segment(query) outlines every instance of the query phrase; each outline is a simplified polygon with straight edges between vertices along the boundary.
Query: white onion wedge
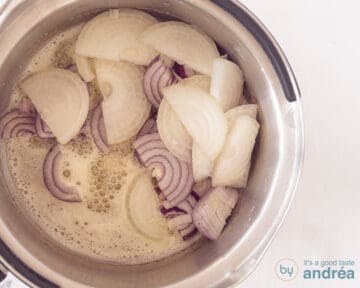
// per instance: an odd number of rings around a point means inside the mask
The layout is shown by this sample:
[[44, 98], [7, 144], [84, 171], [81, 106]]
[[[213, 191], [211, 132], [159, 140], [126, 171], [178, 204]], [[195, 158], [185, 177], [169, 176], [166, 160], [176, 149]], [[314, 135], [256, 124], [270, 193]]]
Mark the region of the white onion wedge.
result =
[[226, 111], [240, 104], [243, 97], [243, 93], [244, 77], [242, 72], [238, 65], [228, 60], [222, 58], [218, 58], [213, 61], [213, 66], [211, 78], [211, 84], [210, 93], [216, 100], [218, 104], [222, 107], [223, 111]]
[[192, 156], [193, 174], [194, 180], [195, 182], [199, 182], [211, 176], [214, 164], [214, 160], [211, 160], [207, 155], [203, 153], [201, 149], [197, 143], [194, 143], [192, 149]]
[[151, 106], [144, 94], [142, 81], [144, 72], [143, 68], [127, 62], [116, 62], [105, 60], [96, 59], [95, 66], [98, 84], [104, 99], [102, 103], [102, 107], [104, 120], [108, 143], [113, 144], [122, 142], [136, 135], [147, 119], [148, 119]]
[[158, 208], [159, 204], [156, 193], [155, 193], [151, 179], [148, 174], [144, 173], [136, 176], [130, 186], [130, 190], [127, 198], [127, 202], [130, 220], [131, 222], [140, 233], [154, 240], [160, 240], [165, 234], [166, 236], [168, 230], [164, 219]]
[[78, 72], [82, 78], [85, 82], [91, 82], [95, 77], [95, 73], [89, 58], [79, 55], [75, 54], [74, 57], [75, 62], [77, 67]]
[[[161, 103], [158, 112], [158, 116], [157, 120], [159, 132], [161, 138], [165, 145], [169, 150], [173, 154], [179, 159], [187, 162], [191, 162], [192, 139], [188, 132], [178, 118], [176, 114], [165, 99]], [[198, 87], [206, 92], [209, 92], [210, 84], [210, 77], [203, 75], [195, 75], [182, 80], [180, 81], [181, 85]]]
[[105, 12], [95, 17], [84, 26], [80, 34], [76, 43], [75, 50], [76, 54], [82, 55], [87, 57], [98, 58], [116, 61], [122, 60], [131, 62], [140, 65], [147, 65], [157, 54], [155, 50], [138, 40], [139, 35], [148, 27], [156, 23], [156, 19], [147, 13], [133, 9], [115, 9]]
[[150, 27], [143, 32], [140, 37], [141, 40], [161, 53], [164, 54], [173, 59], [180, 64], [184, 64], [193, 69], [203, 74], [211, 75], [212, 71], [212, 64], [214, 59], [220, 56], [214, 41], [208, 36], [191, 25], [182, 22], [172, 21], [167, 22], [161, 22]]
[[215, 163], [212, 176], [212, 186], [229, 186], [239, 188], [244, 188], [247, 186], [247, 182], [251, 161], [251, 155], [254, 147], [257, 134], [259, 129], [259, 125], [256, 120], [249, 116], [244, 115], [237, 118], [233, 124], [227, 137], [223, 149]]
[[191, 137], [169, 104], [166, 99], [163, 99], [160, 104], [157, 117], [157, 122], [158, 132], [164, 144], [169, 151], [175, 156], [181, 160], [188, 162], [191, 162], [191, 155], [192, 139]]
[[56, 137], [59, 143], [65, 144], [78, 134], [86, 119], [89, 107], [89, 96], [86, 84], [82, 81], [78, 75], [69, 71], [62, 69], [52, 69], [39, 72], [34, 74], [25, 79], [21, 86], [24, 91], [29, 97], [44, 121], [50, 128]]
[[256, 104], [248, 104], [246, 105], [238, 106], [231, 109], [226, 112], [225, 115], [226, 118], [228, 123], [228, 126], [231, 126], [237, 118], [241, 116], [246, 115], [252, 118], [256, 119], [257, 114], [257, 110], [258, 108]]
[[163, 89], [163, 93], [166, 99], [186, 129], [203, 152], [210, 160], [214, 160], [220, 152], [224, 143], [227, 130], [226, 120], [224, 114], [218, 106], [213, 98], [213, 97], [199, 88], [190, 86], [185, 86], [180, 84], [176, 84]]
[[209, 93], [210, 89], [210, 82], [211, 80], [209, 76], [203, 75], [193, 75], [195, 76], [191, 76], [180, 81], [181, 84], [187, 86], [192, 86], [197, 87], [208, 93]]

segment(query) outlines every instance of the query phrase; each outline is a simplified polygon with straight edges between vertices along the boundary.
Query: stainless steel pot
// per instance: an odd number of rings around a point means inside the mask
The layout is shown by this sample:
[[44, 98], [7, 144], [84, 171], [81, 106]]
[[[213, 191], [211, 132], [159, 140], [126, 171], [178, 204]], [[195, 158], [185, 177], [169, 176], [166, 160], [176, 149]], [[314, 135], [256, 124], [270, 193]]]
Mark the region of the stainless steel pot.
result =
[[17, 210], [9, 196], [2, 173], [0, 178], [0, 252], [3, 269], [8, 276], [14, 275], [31, 286], [50, 287], [158, 287], [162, 286], [177, 287], [226, 287], [245, 278], [255, 267], [281, 224], [292, 200], [300, 172], [303, 155], [303, 128], [298, 88], [292, 71], [276, 42], [259, 21], [242, 5], [234, 0], [103, 0], [15, 0], [7, 1], [0, 11], [0, 64], [1, 110], [5, 109], [12, 88], [23, 66], [44, 41], [61, 29], [74, 24], [110, 7], [133, 7], [169, 15], [197, 25], [225, 48], [228, 53], [242, 66], [250, 93], [256, 96], [260, 106], [261, 134], [247, 192], [243, 195], [241, 203], [218, 241], [204, 243], [198, 248], [149, 265], [133, 266], [114, 265], [85, 260], [53, 246], [39, 234]]

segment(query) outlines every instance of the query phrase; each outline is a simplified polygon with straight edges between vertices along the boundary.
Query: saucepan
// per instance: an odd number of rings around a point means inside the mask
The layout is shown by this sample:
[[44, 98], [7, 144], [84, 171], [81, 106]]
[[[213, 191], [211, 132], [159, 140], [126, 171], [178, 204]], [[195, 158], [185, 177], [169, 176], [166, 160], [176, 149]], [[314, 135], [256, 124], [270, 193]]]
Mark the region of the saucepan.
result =
[[0, 14], [0, 111], [4, 111], [15, 83], [24, 66], [44, 42], [61, 30], [86, 20], [109, 8], [124, 7], [142, 9], [154, 14], [179, 19], [198, 26], [224, 48], [231, 58], [239, 64], [244, 73], [249, 94], [256, 98], [260, 108], [261, 129], [247, 190], [242, 192], [242, 198], [220, 238], [215, 241], [206, 241], [200, 245], [161, 261], [143, 265], [130, 266], [99, 262], [79, 257], [54, 245], [41, 235], [18, 210], [11, 197], [6, 184], [6, 175], [0, 171], [0, 260], [4, 281], [13, 282], [13, 287], [21, 287], [19, 283], [23, 282], [32, 287], [99, 287], [103, 288], [120, 287], [228, 287], [244, 279], [256, 266], [282, 223], [292, 201], [301, 170], [303, 155], [303, 126], [298, 87], [293, 73], [284, 55], [273, 37], [253, 14], [237, 0], [102, 0], [13, 0], [4, 2]]

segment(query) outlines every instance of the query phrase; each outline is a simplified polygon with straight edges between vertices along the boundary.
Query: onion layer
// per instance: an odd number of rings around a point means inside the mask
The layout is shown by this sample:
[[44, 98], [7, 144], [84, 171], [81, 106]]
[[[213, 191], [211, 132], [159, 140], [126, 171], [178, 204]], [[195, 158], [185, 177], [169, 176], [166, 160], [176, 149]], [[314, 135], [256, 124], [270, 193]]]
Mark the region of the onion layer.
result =
[[176, 82], [176, 78], [174, 74], [170, 68], [160, 56], [157, 56], [150, 64], [145, 71], [143, 83], [144, 87], [144, 91], [146, 96], [152, 105], [156, 108], [158, 108], [163, 97], [161, 90], [162, 88], [170, 85]]
[[134, 147], [137, 153], [138, 158], [144, 165], [144, 166], [152, 171], [152, 175], [158, 180], [158, 186], [164, 194], [169, 202], [170, 206], [169, 208], [175, 206], [183, 200], [190, 194], [193, 183], [192, 171], [191, 166], [187, 163], [178, 159], [173, 155], [169, 151], [162, 142], [158, 133], [153, 133], [142, 136], [133, 142]]
[[166, 209], [166, 202], [163, 203], [164, 207], [161, 208], [161, 212], [165, 217], [167, 219], [167, 223], [170, 229], [177, 229], [184, 240], [188, 240], [189, 239], [196, 234], [197, 230], [192, 220], [192, 216], [193, 210], [200, 198], [198, 194], [192, 191], [185, 200], [181, 202], [176, 206]]
[[50, 69], [44, 71], [38, 72], [28, 77], [21, 85], [24, 91], [29, 97], [44, 121], [50, 127], [60, 144], [65, 144], [77, 135], [84, 123], [87, 117], [89, 106], [89, 97], [86, 85], [78, 75], [67, 70], [61, 69]]
[[55, 136], [51, 131], [50, 129], [46, 124], [41, 118], [40, 114], [37, 114], [36, 117], [35, 125], [36, 131], [37, 136], [44, 139], [53, 138], [55, 138]]
[[2, 139], [11, 138], [19, 136], [30, 136], [35, 134], [35, 119], [33, 114], [20, 112], [20, 111], [16, 109], [11, 111], [4, 114], [0, 119], [0, 138]]
[[197, 87], [208, 93], [209, 93], [210, 89], [210, 77], [205, 75], [196, 75], [189, 77], [180, 81], [181, 84], [186, 86], [190, 86]]
[[213, 186], [228, 186], [240, 188], [244, 188], [247, 186], [247, 182], [251, 161], [251, 155], [254, 147], [257, 134], [259, 129], [259, 125], [255, 119], [246, 115], [244, 115], [237, 118], [231, 127], [224, 146], [215, 164], [212, 177], [212, 182]]
[[79, 55], [75, 54], [74, 57], [75, 62], [77, 67], [78, 72], [82, 79], [86, 82], [90, 82], [95, 78], [95, 74], [94, 69], [92, 66], [89, 58]]
[[214, 164], [214, 160], [212, 160], [204, 153], [203, 153], [201, 149], [197, 143], [194, 143], [192, 149], [192, 156], [193, 172], [194, 180], [195, 182], [199, 182], [211, 176]]
[[136, 135], [148, 118], [151, 106], [144, 94], [143, 85], [143, 78], [144, 72], [142, 68], [133, 64], [125, 62], [115, 62], [97, 59], [95, 62], [95, 67], [99, 86], [104, 99], [102, 103], [102, 109], [107, 138], [107, 142], [110, 144], [120, 143], [127, 140]]
[[143, 235], [153, 240], [161, 240], [163, 236], [167, 234], [168, 230], [165, 222], [158, 208], [159, 204], [150, 176], [142, 171], [141, 173], [135, 176], [129, 186], [129, 191], [126, 197], [126, 204], [130, 222], [136, 229], [139, 232]]
[[25, 114], [31, 114], [35, 113], [35, 108], [29, 99], [23, 97], [16, 106], [16, 109], [20, 110], [18, 111]]
[[222, 58], [218, 58], [214, 60], [211, 78], [211, 83], [210, 94], [215, 98], [217, 102], [224, 111], [226, 111], [240, 104], [242, 99], [243, 93], [244, 76], [238, 65], [228, 60]]
[[182, 85], [180, 83], [164, 88], [163, 91], [165, 98], [169, 103], [171, 107], [175, 112], [181, 122], [205, 155], [211, 160], [214, 160], [220, 152], [224, 142], [227, 131], [227, 123], [223, 112], [218, 106], [212, 96], [197, 87]]
[[220, 56], [215, 43], [210, 37], [193, 26], [182, 22], [172, 21], [167, 22], [162, 22], [151, 26], [141, 34], [140, 39], [146, 44], [152, 47], [159, 52], [168, 56], [176, 61], [180, 64], [184, 64], [193, 69], [207, 75], [211, 75], [212, 65], [213, 60]]
[[243, 105], [235, 107], [227, 111], [225, 114], [226, 119], [228, 123], [228, 126], [231, 126], [238, 117], [245, 115], [249, 116], [252, 118], [256, 119], [257, 114], [257, 110], [258, 108], [256, 104], [246, 104], [248, 105]]
[[150, 15], [141, 11], [133, 9], [113, 9], [100, 14], [87, 23], [83, 28], [76, 43], [75, 50], [76, 54], [94, 58], [105, 59], [115, 61], [127, 61], [139, 65], [148, 65], [151, 60], [156, 56], [156, 51], [138, 40], [139, 35], [148, 27], [158, 22], [156, 19]]
[[211, 185], [211, 180], [210, 178], [206, 178], [206, 179], [200, 182], [195, 183], [192, 189], [197, 195], [201, 197], [209, 190], [210, 190], [212, 183]]
[[147, 134], [150, 134], [158, 132], [157, 123], [155, 119], [153, 118], [149, 118], [144, 124], [142, 128], [140, 130], [138, 134], [138, 137], [143, 136]]
[[193, 212], [193, 220], [196, 227], [203, 235], [212, 240], [214, 240], [218, 238], [226, 223], [226, 219], [229, 217], [239, 198], [239, 194], [237, 190], [232, 188], [221, 187], [217, 187], [210, 190], [203, 196], [197, 204]]
[[175, 62], [173, 69], [176, 74], [177, 75], [181, 78], [183, 79], [196, 75], [196, 72], [192, 69], [190, 68], [185, 65], [181, 65]]
[[157, 121], [157, 125], [160, 137], [167, 149], [175, 156], [181, 160], [190, 163], [191, 161], [191, 155], [192, 139], [182, 123], [181, 123], [176, 114], [173, 110], [165, 98], [161, 103], [158, 112]]
[[90, 132], [94, 142], [96, 146], [100, 152], [104, 153], [108, 150], [109, 146], [107, 142], [106, 132], [102, 112], [101, 104], [98, 104], [94, 109], [91, 115], [90, 122]]
[[49, 151], [45, 158], [43, 166], [43, 171], [44, 183], [49, 192], [55, 197], [61, 200], [69, 202], [80, 202], [82, 201], [78, 191], [77, 191], [75, 187], [71, 187], [67, 185], [61, 180], [60, 175], [61, 171], [60, 170], [60, 163], [62, 154], [60, 150], [60, 145], [56, 144]]

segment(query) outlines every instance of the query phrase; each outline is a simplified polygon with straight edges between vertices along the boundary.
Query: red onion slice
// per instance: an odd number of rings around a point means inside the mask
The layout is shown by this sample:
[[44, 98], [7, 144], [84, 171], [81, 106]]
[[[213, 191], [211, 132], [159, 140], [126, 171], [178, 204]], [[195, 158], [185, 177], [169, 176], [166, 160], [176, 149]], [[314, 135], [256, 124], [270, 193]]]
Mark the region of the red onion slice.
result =
[[143, 81], [144, 91], [146, 96], [152, 105], [156, 108], [158, 108], [163, 96], [161, 92], [161, 88], [168, 86], [172, 84], [176, 81], [176, 78], [172, 71], [160, 56], [157, 56], [150, 64], [145, 72]]
[[179, 232], [182, 237], [184, 241], [191, 239], [197, 232], [198, 231], [194, 224], [192, 223], [191, 222], [188, 226], [183, 229], [182, 228]]
[[18, 137], [23, 136], [32, 136], [36, 134], [36, 133], [33, 121], [30, 123], [21, 123], [17, 125], [11, 130], [10, 134], [10, 138]]
[[108, 150], [109, 146], [107, 143], [106, 130], [105, 131], [104, 119], [102, 113], [102, 109], [101, 104], [98, 104], [93, 111], [90, 120], [90, 129], [91, 135], [97, 148], [98, 148], [100, 152], [104, 153]]
[[138, 133], [138, 137], [143, 136], [147, 134], [157, 133], [155, 132], [159, 131], [157, 129], [157, 123], [155, 119], [153, 118], [149, 118], [144, 124], [143, 126]]
[[186, 200], [192, 208], [195, 208], [196, 205], [199, 200], [200, 199], [196, 193], [192, 191], [190, 195], [188, 196]]
[[197, 229], [204, 235], [209, 239], [214, 240], [218, 238], [226, 223], [227, 218], [229, 217], [239, 198], [239, 194], [237, 190], [233, 188], [221, 187], [216, 187], [208, 191], [200, 200], [193, 211], [193, 221]]
[[[20, 112], [18, 109], [7, 112], [0, 119], [0, 137], [1, 139], [27, 135], [33, 135], [35, 120], [33, 114]], [[26, 131], [28, 132], [24, 134], [23, 132], [20, 133], [20, 131]]]
[[160, 210], [161, 212], [165, 217], [166, 218], [172, 218], [172, 217], [184, 214], [187, 212], [177, 206], [176, 206], [168, 209], [167, 209], [164, 207], [163, 206]]
[[39, 137], [44, 139], [51, 138], [55, 138], [55, 136], [47, 125], [41, 118], [40, 114], [37, 114], [36, 117], [35, 127], [36, 129], [36, 133]]
[[178, 159], [169, 152], [161, 140], [158, 133], [154, 133], [150, 134], [147, 134], [138, 138], [133, 144], [140, 162], [144, 164], [145, 167], [151, 170], [153, 175], [158, 181], [158, 186], [164, 194], [169, 202], [169, 208], [175, 206], [186, 198], [190, 194], [193, 183], [193, 178], [191, 168], [191, 166], [187, 163]]
[[184, 229], [190, 224], [192, 223], [192, 219], [191, 215], [187, 214], [183, 214], [175, 217], [169, 218], [167, 220], [167, 225], [168, 225], [170, 229], [175, 229], [179, 230]]
[[186, 78], [193, 76], [197, 74], [194, 70], [190, 68], [185, 65], [181, 65], [175, 62], [173, 68], [174, 72], [181, 78], [183, 79]]
[[61, 153], [59, 144], [55, 144], [49, 151], [45, 158], [43, 165], [43, 171], [44, 183], [49, 192], [55, 197], [61, 200], [69, 202], [80, 202], [82, 201], [78, 192], [75, 187], [71, 187], [65, 184], [60, 177], [61, 172], [59, 168], [62, 153]]
[[76, 74], [80, 74], [79, 73], [77, 66], [78, 65], [73, 64], [70, 64], [66, 69]]
[[35, 108], [30, 100], [24, 97], [19, 101], [19, 102], [16, 107], [19, 112], [26, 114], [33, 114], [35, 112]]
[[[184, 240], [188, 240], [196, 234], [197, 230], [195, 226], [192, 221], [188, 221], [183, 215], [188, 215], [192, 216], [193, 210], [199, 198], [197, 194], [191, 191], [191, 194], [183, 201], [178, 204], [178, 205], [168, 209], [166, 207], [166, 201], [163, 202], [164, 207], [161, 208], [161, 212], [167, 220], [169, 227], [173, 228], [175, 223], [176, 227], [183, 239]], [[169, 219], [173, 219], [169, 223]]]

